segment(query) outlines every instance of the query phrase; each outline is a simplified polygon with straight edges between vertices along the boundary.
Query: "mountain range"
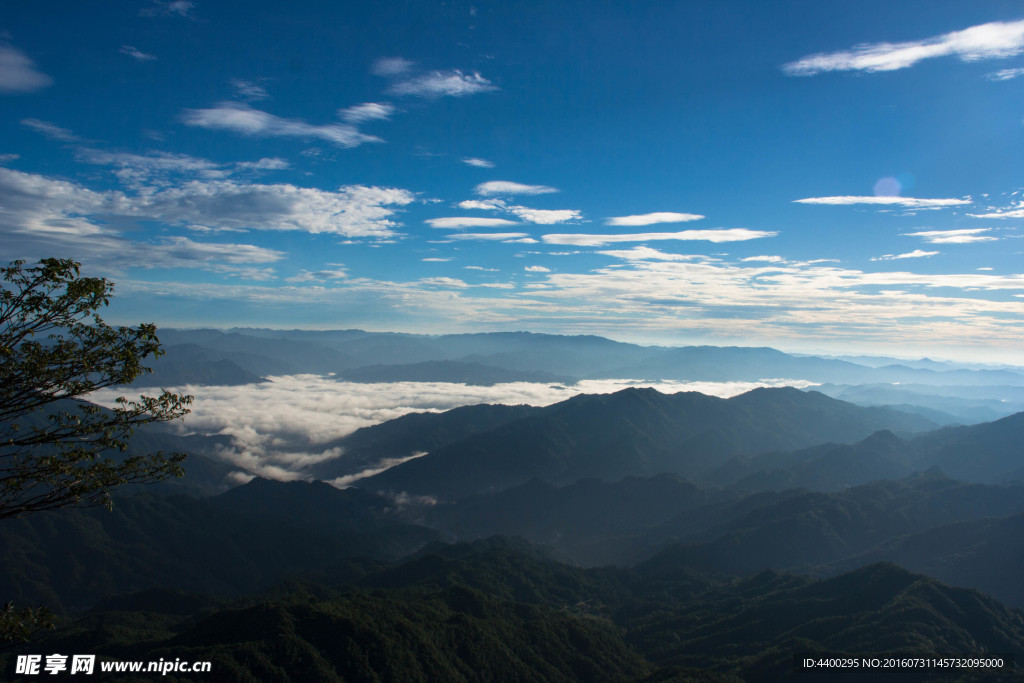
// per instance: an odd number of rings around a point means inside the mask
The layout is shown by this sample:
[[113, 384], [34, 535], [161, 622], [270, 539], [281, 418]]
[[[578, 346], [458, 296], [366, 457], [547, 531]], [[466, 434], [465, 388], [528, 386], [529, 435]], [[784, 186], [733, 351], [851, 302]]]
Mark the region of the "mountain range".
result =
[[[642, 346], [586, 335], [570, 336], [516, 332], [440, 335], [419, 335], [351, 330], [312, 331], [239, 328], [227, 331], [161, 329], [159, 333], [167, 354], [151, 363], [154, 372], [136, 379], [136, 386], [233, 385], [258, 382], [270, 376], [306, 373], [328, 375], [359, 382], [423, 381], [480, 384], [526, 381], [570, 384], [587, 379], [624, 379], [732, 382], [779, 378], [834, 385], [826, 392], [865, 405], [907, 404], [939, 411], [961, 424], [989, 420], [1024, 410], [1024, 373], [1018, 368], [872, 358], [863, 360], [797, 355], [761, 347], [674, 347]], [[850, 389], [856, 385], [873, 385], [879, 388], [871, 394]]]

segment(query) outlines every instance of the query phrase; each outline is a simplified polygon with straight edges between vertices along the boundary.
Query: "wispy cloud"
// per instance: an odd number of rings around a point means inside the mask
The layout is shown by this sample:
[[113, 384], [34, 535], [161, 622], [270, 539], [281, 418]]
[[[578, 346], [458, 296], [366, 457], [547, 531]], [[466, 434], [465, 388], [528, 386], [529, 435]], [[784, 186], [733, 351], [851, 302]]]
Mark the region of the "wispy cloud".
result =
[[450, 257], [427, 257], [420, 260], [423, 262], [436, 262], [440, 263], [449, 262], [454, 259]]
[[472, 227], [501, 227], [519, 225], [516, 222], [503, 219], [480, 217], [442, 217], [440, 218], [428, 219], [424, 222], [434, 228], [457, 229]]
[[416, 64], [414, 62], [399, 57], [379, 58], [373, 65], [371, 70], [375, 75], [388, 77], [397, 76], [410, 72]]
[[529, 233], [513, 232], [507, 233], [456, 233], [446, 236], [446, 239], [474, 241], [499, 241], [506, 242], [523, 240], [529, 238]]
[[606, 225], [619, 226], [641, 226], [664, 223], [686, 222], [699, 220], [705, 218], [705, 216], [696, 214], [671, 212], [656, 212], [644, 214], [615, 217], [610, 217], [606, 219]]
[[[285, 282], [299, 283], [322, 282], [327, 282], [335, 280], [342, 280], [348, 277], [347, 271], [342, 267], [336, 267], [331, 269], [324, 269], [313, 271], [302, 269], [297, 275], [285, 278]], [[331, 264], [336, 266], [340, 266], [343, 264]]]
[[977, 214], [967, 214], [973, 217], [980, 218], [992, 218], [996, 219], [1017, 218], [1024, 218], [1024, 202], [1019, 202], [1011, 208], [1006, 209], [1002, 209], [985, 213]]
[[991, 230], [988, 228], [978, 228], [976, 229], [964, 229], [944, 230], [922, 231], [906, 233], [909, 236], [913, 236], [920, 237], [929, 243], [942, 244], [961, 244], [990, 241], [995, 241], [999, 238], [985, 234]]
[[776, 236], [778, 232], [750, 230], [743, 228], [728, 229], [690, 230], [671, 233], [641, 233], [608, 235], [588, 234], [544, 234], [541, 239], [544, 243], [583, 246], [601, 246], [614, 243], [629, 242], [640, 242], [660, 240], [704, 241], [718, 243], [744, 241]]
[[139, 10], [139, 15], [146, 17], [167, 17], [176, 16], [186, 18], [194, 18], [192, 14], [196, 4], [190, 0], [155, 0], [151, 6]]
[[352, 124], [358, 124], [374, 120], [389, 120], [396, 110], [393, 104], [387, 103], [365, 103], [338, 110], [338, 117]]
[[512, 205], [501, 199], [488, 199], [486, 200], [466, 200], [458, 203], [459, 208], [500, 211], [513, 215], [525, 222], [544, 225], [561, 224], [583, 219], [582, 211], [576, 210], [550, 210], [536, 209], [519, 205]]
[[33, 61], [22, 51], [9, 45], [0, 44], [0, 93], [9, 94], [29, 93], [41, 90], [51, 85], [53, 81], [51, 77], [37, 69]]
[[283, 118], [235, 102], [223, 102], [215, 107], [207, 109], [189, 109], [183, 115], [182, 120], [187, 125], [216, 130], [226, 130], [245, 135], [259, 137], [286, 137], [317, 138], [325, 140], [342, 147], [351, 148], [370, 142], [384, 142], [380, 138], [362, 133], [350, 124], [335, 124], [315, 125], [296, 119]]
[[466, 74], [458, 70], [449, 71], [434, 71], [398, 81], [390, 86], [387, 91], [393, 94], [401, 96], [416, 96], [430, 98], [446, 96], [461, 97], [474, 94], [491, 91], [499, 89], [477, 72]]
[[60, 127], [53, 123], [33, 118], [27, 118], [20, 121], [22, 125], [35, 131], [51, 139], [67, 142], [76, 142], [81, 141], [81, 138], [68, 129]]
[[489, 181], [476, 186], [474, 191], [481, 196], [512, 195], [536, 195], [560, 192], [557, 188], [540, 185], [531, 185], [508, 181]]
[[494, 168], [495, 164], [493, 162], [480, 158], [472, 157], [462, 158], [462, 162], [468, 165], [480, 168]]
[[1024, 76], [1024, 68], [1014, 68], [1010, 69], [1004, 69], [986, 75], [986, 78], [991, 81], [997, 81], [995, 82], [1010, 80]]
[[470, 210], [476, 209], [481, 210], [503, 210], [508, 206], [505, 202], [499, 199], [490, 199], [486, 200], [463, 200], [456, 205], [460, 208]]
[[1013, 57], [1024, 52], [1024, 21], [1009, 22], [991, 22], [921, 40], [897, 43], [873, 43], [856, 46], [849, 50], [811, 55], [783, 66], [784, 72], [792, 76], [810, 76], [829, 71], [854, 71], [877, 72], [898, 70], [910, 67], [925, 59], [954, 56], [966, 62]]
[[917, 258], [930, 257], [941, 253], [937, 251], [930, 251], [916, 250], [911, 252], [896, 255], [888, 254], [878, 257], [874, 257], [869, 260], [874, 261], [884, 261], [905, 259], [912, 258]]
[[265, 100], [270, 98], [269, 92], [261, 85], [255, 82], [236, 78], [231, 80], [231, 86], [234, 91], [236, 97], [248, 102]]
[[794, 200], [794, 203], [826, 205], [861, 205], [899, 206], [905, 208], [920, 209], [941, 208], [955, 206], [969, 205], [973, 202], [968, 199], [939, 198], [935, 199], [894, 196], [830, 196], [828, 197], [816, 197]]
[[166, 186], [172, 182], [180, 182], [181, 176], [190, 176], [209, 179], [226, 178], [235, 174], [254, 173], [288, 169], [288, 161], [277, 157], [223, 164], [183, 154], [156, 152], [141, 154], [122, 152], [110, 152], [86, 148], [77, 151], [76, 157], [86, 163], [115, 167], [115, 176], [128, 187], [139, 189], [149, 186]]
[[544, 266], [535, 265], [530, 266], [523, 267], [525, 272], [529, 272], [548, 273], [552, 271]]
[[631, 262], [638, 261], [676, 261], [699, 260], [706, 258], [700, 255], [692, 254], [676, 254], [664, 252], [647, 246], [636, 246], [629, 249], [621, 250], [603, 250], [596, 253]]
[[787, 261], [783, 257], [776, 255], [761, 255], [757, 256], [753, 256], [740, 259], [741, 262], [754, 262], [777, 263], [784, 263]]
[[133, 46], [123, 45], [119, 50], [119, 52], [133, 58], [138, 61], [153, 61], [157, 59], [157, 57], [151, 54], [145, 53]]

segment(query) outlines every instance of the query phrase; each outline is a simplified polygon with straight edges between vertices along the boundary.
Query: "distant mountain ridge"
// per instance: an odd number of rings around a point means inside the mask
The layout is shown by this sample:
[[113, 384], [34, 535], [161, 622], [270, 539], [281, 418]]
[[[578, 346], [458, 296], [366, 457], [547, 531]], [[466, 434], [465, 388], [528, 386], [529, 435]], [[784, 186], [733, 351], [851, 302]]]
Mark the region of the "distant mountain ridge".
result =
[[536, 411], [520, 419], [433, 450], [426, 455], [361, 481], [359, 485], [381, 490], [456, 497], [508, 488], [537, 477], [553, 483], [569, 483], [588, 476], [608, 480], [670, 472], [698, 479], [732, 455], [757, 453], [771, 449], [794, 449], [828, 440], [858, 440], [881, 428], [905, 432], [922, 431], [936, 426], [919, 416], [874, 408], [862, 408], [812, 392], [784, 388], [760, 389], [725, 400], [690, 391], [666, 395], [652, 389], [628, 389], [605, 395], [580, 395]]
[[[1024, 387], [1024, 372], [1009, 369], [967, 368], [931, 362], [922, 367], [911, 367], [895, 362], [886, 366], [859, 365], [848, 360], [788, 354], [771, 348], [694, 346], [684, 347], [641, 346], [588, 335], [571, 336], [515, 332], [453, 334], [439, 336], [340, 330], [327, 331], [238, 329], [224, 331], [160, 329], [159, 336], [169, 353], [154, 363], [156, 371], [172, 377], [174, 373], [159, 367], [188, 363], [203, 366], [226, 359], [256, 377], [284, 374], [309, 373], [321, 374], [338, 373], [369, 366], [397, 366], [444, 361], [475, 364], [495, 370], [548, 374], [566, 378], [620, 378], [704, 381], [758, 381], [771, 377], [846, 384], [901, 382], [925, 385], [1000, 385]], [[217, 375], [212, 368], [195, 373], [212, 381]], [[447, 381], [455, 381], [464, 368], [449, 374]], [[431, 376], [446, 377], [442, 367]], [[377, 373], [401, 371], [378, 368]]]

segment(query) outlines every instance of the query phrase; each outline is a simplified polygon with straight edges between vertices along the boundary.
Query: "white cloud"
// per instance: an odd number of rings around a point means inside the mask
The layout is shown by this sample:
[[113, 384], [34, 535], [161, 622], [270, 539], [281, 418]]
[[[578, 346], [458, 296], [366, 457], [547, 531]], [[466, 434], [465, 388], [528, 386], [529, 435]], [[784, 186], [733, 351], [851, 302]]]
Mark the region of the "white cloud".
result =
[[526, 266], [523, 271], [530, 272], [538, 272], [547, 273], [552, 272], [548, 268], [541, 266], [536, 265], [532, 266]]
[[513, 215], [528, 223], [548, 225], [564, 223], [583, 219], [582, 213], [578, 210], [542, 210], [519, 205], [511, 205], [500, 199], [488, 199], [486, 200], [466, 200], [458, 203], [458, 208], [469, 209], [500, 211]]
[[454, 233], [445, 237], [446, 239], [459, 240], [498, 241], [508, 241], [529, 239], [528, 233]]
[[906, 233], [909, 236], [915, 236], [923, 238], [927, 243], [946, 244], [959, 244], [990, 241], [994, 241], [999, 238], [984, 234], [991, 230], [987, 228], [980, 228], [978, 229], [967, 229], [945, 230], [922, 231]]
[[469, 210], [475, 209], [484, 210], [505, 210], [507, 206], [505, 202], [499, 199], [494, 199], [490, 200], [466, 200], [458, 203], [457, 207]]
[[418, 284], [435, 287], [462, 289], [469, 287], [467, 283], [459, 279], [440, 276], [438, 277], [423, 278], [417, 281]]
[[182, 117], [184, 124], [215, 130], [226, 130], [245, 135], [261, 137], [286, 137], [319, 138], [343, 147], [355, 147], [368, 142], [384, 142], [380, 138], [362, 133], [352, 125], [340, 124], [313, 125], [300, 120], [283, 118], [238, 103], [224, 102], [213, 108], [186, 110]]
[[894, 196], [833, 196], [829, 197], [817, 197], [794, 200], [796, 203], [830, 205], [855, 205], [860, 204], [894, 206], [900, 206], [908, 208], [938, 208], [950, 206], [958, 206], [972, 204], [971, 200], [965, 199], [928, 199]]
[[973, 217], [980, 218], [992, 218], [996, 219], [1017, 218], [1024, 218], [1024, 202], [1018, 202], [1013, 208], [1005, 209], [979, 214], [967, 214]]
[[546, 210], [534, 209], [522, 206], [508, 206], [507, 210], [523, 220], [530, 223], [543, 225], [560, 224], [582, 219], [582, 213], [577, 210]]
[[0, 238], [12, 252], [34, 257], [50, 256], [55, 253], [74, 254], [75, 258], [88, 266], [101, 268], [106, 272], [122, 272], [128, 268], [194, 268], [257, 279], [270, 277], [271, 270], [248, 268], [246, 264], [263, 264], [275, 262], [284, 257], [284, 252], [248, 244], [197, 241], [183, 236], [162, 236], [146, 241], [126, 238], [121, 232], [108, 226], [110, 219], [132, 215], [139, 209], [133, 205], [134, 198], [119, 192], [94, 192], [73, 183], [0, 168], [0, 204], [5, 208], [0, 214]]
[[82, 244], [97, 236], [119, 234], [105, 225], [113, 218], [122, 224], [126, 220], [151, 220], [182, 227], [216, 230], [242, 230], [299, 231], [334, 234], [355, 238], [386, 238], [394, 235], [396, 208], [412, 203], [416, 196], [403, 189], [345, 185], [333, 192], [284, 184], [255, 184], [222, 180], [181, 182], [167, 188], [145, 188], [136, 194], [109, 191], [95, 192], [76, 184], [0, 167], [0, 232], [46, 241], [61, 236], [80, 249], [96, 255], [115, 248], [111, 243]]
[[993, 81], [1004, 81], [1013, 79], [1024, 76], [1024, 68], [1014, 68], [1010, 69], [1004, 69], [986, 75], [986, 79]]
[[53, 82], [51, 77], [38, 70], [32, 60], [20, 50], [9, 45], [0, 44], [0, 93], [11, 94], [36, 92], [50, 86]]
[[292, 230], [356, 237], [385, 238], [393, 235], [395, 206], [404, 206], [414, 201], [414, 194], [402, 189], [352, 185], [344, 186], [333, 192], [284, 184], [250, 184], [221, 181], [205, 182], [194, 181], [137, 198], [132, 204], [134, 215], [143, 215], [178, 224], [195, 225], [217, 229]]
[[52, 139], [68, 142], [76, 142], [82, 140], [70, 130], [60, 127], [53, 123], [33, 118], [27, 118], [20, 121], [22, 125]]
[[369, 102], [338, 110], [338, 116], [349, 123], [358, 124], [374, 120], [389, 120], [396, 110], [394, 106], [388, 103], [377, 103]]
[[685, 213], [667, 212], [655, 212], [653, 213], [616, 217], [609, 217], [606, 221], [605, 225], [622, 226], [642, 226], [661, 223], [685, 222], [699, 220], [706, 217], [701, 215]]
[[435, 97], [448, 96], [460, 97], [499, 89], [488, 80], [476, 72], [465, 74], [457, 69], [449, 71], [434, 71], [418, 75], [401, 80], [393, 84], [388, 88], [388, 92], [400, 96], [415, 96], [431, 98]]
[[0, 154], [0, 165], [9, 163], [16, 160], [20, 158], [20, 155], [12, 153], [6, 154]]
[[411, 71], [415, 63], [405, 59], [396, 57], [378, 59], [374, 64], [371, 70], [376, 75], [389, 77], [393, 76], [397, 76]]
[[450, 257], [427, 257], [420, 260], [423, 262], [448, 262], [454, 260]]
[[469, 227], [500, 227], [518, 225], [518, 223], [503, 219], [480, 217], [443, 217], [441, 218], [428, 219], [424, 222], [435, 228], [458, 229]]
[[857, 46], [850, 50], [830, 53], [815, 54], [785, 65], [782, 69], [790, 76], [809, 76], [830, 71], [854, 71], [877, 72], [897, 70], [910, 67], [925, 59], [949, 56], [955, 56], [967, 62], [989, 59], [1009, 58], [1024, 52], [1024, 21], [1009, 22], [991, 22], [917, 41], [897, 43], [876, 43]]
[[462, 158], [462, 162], [468, 165], [480, 168], [494, 168], [495, 164], [494, 163], [484, 159], [472, 157]]
[[270, 96], [266, 88], [255, 82], [236, 78], [231, 80], [231, 85], [237, 97], [249, 102], [269, 99]]
[[467, 266], [464, 266], [464, 269], [476, 270], [486, 272], [499, 272], [499, 269], [495, 268], [488, 268], [480, 266], [471, 265]]
[[915, 258], [930, 257], [941, 253], [937, 251], [932, 251], [914, 250], [916, 251], [896, 255], [888, 254], [878, 257], [874, 257], [869, 260], [874, 261], [883, 261], [904, 259], [911, 258]]
[[226, 178], [235, 174], [258, 173], [266, 171], [283, 170], [289, 168], [289, 163], [284, 159], [273, 157], [249, 161], [221, 164], [188, 155], [160, 152], [141, 154], [122, 152], [112, 152], [86, 148], [77, 150], [76, 157], [86, 163], [116, 167], [115, 175], [128, 187], [149, 191], [158, 186], [165, 186], [181, 180], [177, 176], [191, 176], [210, 179]]
[[691, 240], [708, 241], [717, 243], [749, 240], [776, 236], [778, 232], [752, 230], [741, 228], [729, 229], [691, 230], [672, 233], [644, 233], [609, 235], [581, 234], [550, 234], [542, 236], [542, 241], [551, 244], [568, 244], [580, 246], [602, 246], [608, 244], [623, 242], [634, 242], [660, 240]]
[[123, 45], [119, 50], [120, 53], [129, 56], [138, 61], [153, 61], [157, 59], [157, 57], [151, 54], [145, 53], [133, 46]]
[[[596, 253], [628, 261], [642, 261], [647, 260], [670, 261], [681, 261], [708, 258], [702, 256], [690, 254], [673, 254], [664, 252], [645, 246], [637, 246], [627, 250], [603, 250]], [[560, 252], [554, 252], [548, 255], [554, 255]]]
[[530, 185], [507, 181], [490, 181], [476, 185], [475, 192], [483, 196], [506, 195], [514, 195], [518, 194], [535, 195], [559, 192], [559, 190], [553, 187], [538, 185]]
[[753, 256], [740, 259], [741, 262], [755, 262], [778, 263], [785, 263], [786, 261], [783, 257], [775, 255], [761, 255], [757, 256]]

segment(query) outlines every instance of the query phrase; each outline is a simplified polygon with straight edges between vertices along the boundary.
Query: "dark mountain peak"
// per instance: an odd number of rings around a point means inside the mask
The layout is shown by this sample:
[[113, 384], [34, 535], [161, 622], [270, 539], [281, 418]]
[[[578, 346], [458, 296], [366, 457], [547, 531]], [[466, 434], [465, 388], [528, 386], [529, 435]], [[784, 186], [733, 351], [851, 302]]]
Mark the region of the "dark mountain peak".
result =
[[884, 448], [889, 449], [904, 445], [905, 441], [901, 439], [890, 430], [885, 429], [873, 433], [857, 445], [872, 448]]

